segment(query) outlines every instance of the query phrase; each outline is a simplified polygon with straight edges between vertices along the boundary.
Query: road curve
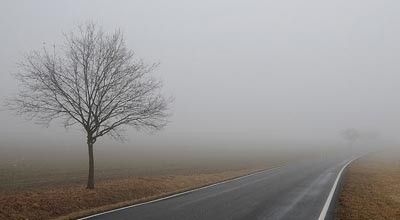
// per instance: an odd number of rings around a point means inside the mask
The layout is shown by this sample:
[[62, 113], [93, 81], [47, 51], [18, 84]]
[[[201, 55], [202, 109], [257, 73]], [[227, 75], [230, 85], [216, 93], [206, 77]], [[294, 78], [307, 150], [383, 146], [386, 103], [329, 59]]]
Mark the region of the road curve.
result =
[[261, 172], [231, 181], [194, 191], [167, 199], [102, 214], [89, 217], [84, 219], [99, 220], [124, 219], [156, 220], [154, 219], [171, 220], [202, 219], [208, 220], [213, 219], [221, 220], [226, 219], [241, 219], [245, 220], [252, 219], [286, 219], [307, 220], [318, 219], [333, 185], [341, 169], [350, 160], [342, 158], [334, 158], [330, 159], [318, 160], [294, 163], [281, 167]]

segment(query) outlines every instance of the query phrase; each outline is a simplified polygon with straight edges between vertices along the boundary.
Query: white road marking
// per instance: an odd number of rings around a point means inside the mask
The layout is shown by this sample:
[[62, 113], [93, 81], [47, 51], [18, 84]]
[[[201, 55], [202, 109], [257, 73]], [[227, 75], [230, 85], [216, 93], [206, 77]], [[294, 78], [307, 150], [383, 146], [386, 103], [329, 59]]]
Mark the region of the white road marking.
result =
[[127, 206], [107, 211], [88, 216], [81, 218], [77, 219], [79, 220], [83, 220], [109, 213], [126, 209], [130, 208], [144, 205], [168, 199], [182, 195], [190, 193], [196, 191], [216, 186], [222, 184], [242, 179], [251, 176], [265, 172], [269, 172], [273, 170], [287, 166], [288, 165], [283, 165], [281, 166], [275, 167], [268, 169], [259, 171], [242, 176], [235, 178], [216, 183], [198, 188], [182, 192], [157, 199], [145, 202]]
[[332, 201], [334, 193], [335, 193], [338, 183], [344, 170], [350, 163], [359, 158], [359, 157], [352, 159], [345, 164], [342, 168], [338, 174], [338, 175], [334, 183], [326, 201], [318, 219], [319, 220], [323, 220], [326, 218], [327, 212]]

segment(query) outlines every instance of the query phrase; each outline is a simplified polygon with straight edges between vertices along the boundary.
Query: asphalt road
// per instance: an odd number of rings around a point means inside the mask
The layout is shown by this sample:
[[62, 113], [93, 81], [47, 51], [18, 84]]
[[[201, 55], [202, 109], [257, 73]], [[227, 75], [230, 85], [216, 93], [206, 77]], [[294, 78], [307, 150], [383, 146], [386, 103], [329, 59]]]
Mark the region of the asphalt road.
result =
[[318, 219], [321, 212], [337, 176], [340, 170], [348, 160], [343, 158], [298, 162], [289, 165], [268, 170], [238, 179], [188, 193], [164, 200], [124, 209], [92, 217], [90, 219], [99, 219], [103, 220], [108, 219], [140, 219], [151, 220], [155, 219], [170, 220], [184, 220], [199, 219], [210, 220], [214, 219], [218, 220], [229, 219], [284, 219], [309, 220]]

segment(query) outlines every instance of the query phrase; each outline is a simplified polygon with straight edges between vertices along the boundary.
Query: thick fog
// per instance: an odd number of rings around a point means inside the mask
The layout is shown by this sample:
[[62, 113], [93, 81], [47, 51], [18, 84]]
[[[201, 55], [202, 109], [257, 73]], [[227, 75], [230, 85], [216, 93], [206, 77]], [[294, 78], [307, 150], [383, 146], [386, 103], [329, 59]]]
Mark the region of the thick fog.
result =
[[[29, 51], [53, 44], [60, 45], [63, 40], [62, 33], [69, 31], [78, 24], [93, 21], [103, 26], [107, 32], [121, 27], [125, 35], [127, 46], [147, 62], [161, 62], [155, 74], [164, 81], [164, 95], [175, 97], [169, 125], [161, 131], [153, 134], [126, 129], [126, 143], [119, 143], [107, 138], [100, 139], [95, 145], [105, 148], [117, 149], [127, 146], [138, 149], [150, 146], [161, 149], [172, 146], [193, 147], [198, 146], [243, 148], [277, 146], [281, 143], [312, 143], [316, 146], [329, 146], [342, 143], [340, 133], [343, 129], [354, 128], [364, 132], [379, 133], [379, 139], [396, 141], [400, 132], [400, 13], [399, 1], [350, 0], [322, 1], [318, 0], [290, 1], [221, 1], [148, 0], [144, 1], [10, 1], [2, 1], [0, 9], [0, 92], [2, 101], [16, 92], [17, 83], [11, 74], [19, 71], [16, 64]], [[86, 148], [84, 135], [79, 127], [66, 130], [57, 121], [47, 128], [13, 115], [10, 111], [2, 110], [0, 114], [0, 148], [21, 147]]]

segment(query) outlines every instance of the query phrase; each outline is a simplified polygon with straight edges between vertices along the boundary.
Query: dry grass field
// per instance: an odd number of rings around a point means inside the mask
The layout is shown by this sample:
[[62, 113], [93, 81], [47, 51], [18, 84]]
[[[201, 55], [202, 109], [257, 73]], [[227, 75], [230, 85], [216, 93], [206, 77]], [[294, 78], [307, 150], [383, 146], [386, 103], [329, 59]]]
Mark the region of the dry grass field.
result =
[[358, 160], [351, 164], [344, 178], [343, 187], [339, 200], [339, 206], [337, 212], [337, 219], [342, 220], [389, 220], [393, 220], [400, 219], [400, 152], [385, 152], [372, 154]]
[[0, 219], [52, 219], [56, 218], [63, 219], [72, 219], [101, 211], [136, 203], [167, 195], [172, 193], [186, 190], [206, 185], [246, 174], [255, 171], [251, 169], [246, 169], [242, 170], [236, 170], [203, 174], [179, 175], [167, 175], [144, 177], [134, 177], [101, 181], [97, 185], [95, 190], [86, 190], [80, 185], [74, 185], [59, 187], [42, 188], [39, 190], [21, 190], [17, 192], [3, 192], [0, 196]]
[[304, 152], [297, 154], [284, 152], [262, 151], [252, 154], [244, 152], [233, 152], [211, 150], [205, 153], [182, 150], [176, 155], [176, 150], [170, 153], [134, 152], [127, 150], [122, 154], [114, 154], [99, 151], [97, 155], [95, 175], [96, 181], [96, 190], [85, 190], [85, 186], [87, 175], [87, 161], [86, 154], [48, 153], [43, 157], [42, 151], [11, 155], [0, 154], [0, 219], [72, 219], [101, 211], [136, 203], [175, 193], [229, 179], [259, 170], [281, 165], [289, 161], [308, 159], [317, 155], [309, 152]]
[[164, 196], [170, 194], [210, 184], [281, 164], [293, 160], [294, 155], [286, 156], [276, 154], [257, 157], [252, 156], [247, 158], [243, 155], [239, 157], [216, 154], [197, 155], [181, 153], [178, 157], [169, 156], [157, 157], [149, 155], [140, 157], [123, 157], [99, 156], [95, 174], [97, 182], [95, 190], [88, 190], [84, 188], [87, 176], [86, 157], [76, 161], [76, 157], [67, 157], [62, 160], [55, 161], [49, 157], [43, 157], [21, 160], [17, 163], [10, 159], [6, 158], [0, 162], [0, 219], [72, 219], [101, 211], [136, 203]]

